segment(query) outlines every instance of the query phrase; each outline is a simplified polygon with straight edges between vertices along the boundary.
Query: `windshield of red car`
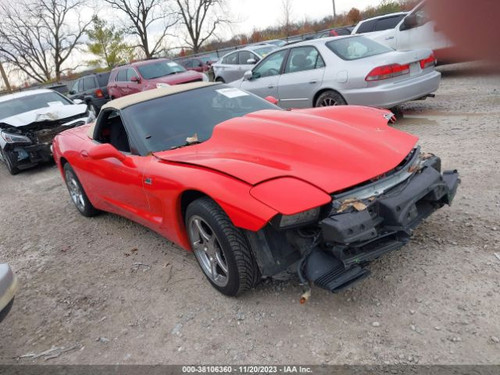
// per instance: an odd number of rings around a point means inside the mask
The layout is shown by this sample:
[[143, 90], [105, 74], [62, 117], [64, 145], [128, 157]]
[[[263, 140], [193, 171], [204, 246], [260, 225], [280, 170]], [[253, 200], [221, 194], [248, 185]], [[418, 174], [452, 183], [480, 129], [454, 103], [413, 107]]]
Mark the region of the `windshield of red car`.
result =
[[[158, 152], [205, 141], [211, 137], [214, 128], [217, 124], [233, 118], [243, 116], [249, 113], [261, 110], [281, 110], [280, 108], [259, 97], [236, 88], [225, 85], [214, 85], [158, 98], [130, 106], [123, 110], [123, 118], [127, 120], [128, 125], [134, 128], [139, 138], [144, 145], [148, 152]], [[196, 139], [196, 143], [189, 140]]]
[[147, 80], [162, 77], [173, 74], [184, 72], [186, 71], [182, 66], [172, 61], [158, 61], [158, 62], [137, 66], [138, 69], [142, 77]]
[[326, 43], [326, 46], [339, 57], [344, 60], [356, 60], [393, 51], [392, 49], [367, 38], [361, 36], [359, 37], [341, 38], [332, 40], [332, 41]]
[[42, 93], [14, 98], [9, 100], [0, 101], [0, 119], [6, 118], [35, 110], [52, 106], [63, 105], [70, 105], [74, 104], [70, 100], [55, 92], [45, 92], [47, 93]]

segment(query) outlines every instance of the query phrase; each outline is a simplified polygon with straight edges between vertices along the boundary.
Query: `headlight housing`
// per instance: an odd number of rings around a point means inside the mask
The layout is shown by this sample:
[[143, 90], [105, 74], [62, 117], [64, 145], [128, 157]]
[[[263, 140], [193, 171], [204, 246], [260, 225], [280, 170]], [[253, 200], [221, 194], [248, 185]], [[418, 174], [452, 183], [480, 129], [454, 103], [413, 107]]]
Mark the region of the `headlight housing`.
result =
[[321, 211], [320, 206], [312, 209], [308, 210], [292, 215], [280, 215], [277, 222], [280, 229], [294, 227], [314, 222], [318, 220]]
[[0, 134], [4, 140], [8, 143], [32, 143], [32, 142], [29, 137], [21, 135], [4, 132], [0, 132]]

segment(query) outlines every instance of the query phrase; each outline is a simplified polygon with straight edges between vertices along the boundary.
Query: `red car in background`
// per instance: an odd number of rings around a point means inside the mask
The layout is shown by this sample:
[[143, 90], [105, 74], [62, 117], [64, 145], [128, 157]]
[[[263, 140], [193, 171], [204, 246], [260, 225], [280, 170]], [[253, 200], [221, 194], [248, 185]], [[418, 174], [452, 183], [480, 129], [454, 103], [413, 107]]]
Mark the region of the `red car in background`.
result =
[[[387, 125], [393, 114], [388, 111], [368, 107], [338, 106], [286, 111], [250, 93], [223, 84], [211, 83], [196, 83], [157, 89], [109, 102], [103, 107], [95, 124], [78, 127], [59, 134], [53, 144], [54, 157], [74, 204], [83, 216], [92, 216], [103, 210], [127, 217], [154, 230], [185, 249], [192, 250], [203, 272], [211, 284], [223, 294], [235, 296], [255, 286], [262, 279], [295, 269], [304, 286], [311, 284], [336, 292], [367, 276], [367, 264], [387, 252], [398, 249], [408, 242], [414, 228], [435, 211], [453, 200], [459, 181], [457, 171], [442, 171], [438, 156], [420, 152], [416, 137]], [[304, 302], [311, 291], [306, 291]]]
[[188, 71], [176, 62], [162, 58], [160, 59], [155, 59], [135, 62], [117, 67], [112, 70], [109, 79], [107, 87], [109, 95], [111, 99], [119, 98], [128, 95], [165, 86], [181, 84], [202, 81], [208, 81], [208, 77], [204, 74], [194, 71]]

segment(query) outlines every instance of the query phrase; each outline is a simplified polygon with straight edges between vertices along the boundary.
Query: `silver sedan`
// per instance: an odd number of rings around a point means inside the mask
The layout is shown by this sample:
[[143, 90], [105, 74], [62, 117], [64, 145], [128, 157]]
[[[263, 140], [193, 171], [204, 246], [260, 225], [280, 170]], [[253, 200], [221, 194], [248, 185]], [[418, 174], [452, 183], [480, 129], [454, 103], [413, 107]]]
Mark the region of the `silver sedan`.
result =
[[277, 48], [276, 45], [266, 44], [261, 45], [256, 45], [243, 48], [225, 55], [216, 63], [212, 65], [214, 73], [214, 80], [221, 82], [231, 82], [241, 78], [246, 71], [253, 68], [255, 64], [272, 51]]
[[438, 89], [441, 76], [435, 69], [435, 59], [431, 50], [396, 51], [362, 36], [344, 36], [307, 41], [283, 47], [270, 54], [250, 71], [245, 72], [244, 77], [230, 85], [246, 90], [262, 97], [272, 96], [278, 99], [278, 105], [284, 108], [300, 108], [350, 104], [389, 108], [411, 100], [425, 98]]

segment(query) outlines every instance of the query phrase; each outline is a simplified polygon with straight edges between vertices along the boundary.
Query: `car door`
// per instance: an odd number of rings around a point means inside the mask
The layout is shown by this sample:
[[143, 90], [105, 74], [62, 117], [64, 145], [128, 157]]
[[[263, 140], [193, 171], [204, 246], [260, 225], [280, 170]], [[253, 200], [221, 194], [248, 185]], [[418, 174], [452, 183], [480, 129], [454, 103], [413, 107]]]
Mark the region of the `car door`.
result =
[[84, 98], [93, 96], [94, 93], [97, 88], [97, 83], [94, 77], [93, 76], [83, 77], [83, 93], [82, 93]]
[[434, 50], [442, 50], [451, 46], [452, 42], [436, 27], [435, 22], [430, 19], [427, 13], [426, 4], [424, 3], [409, 14], [406, 18], [410, 19], [414, 22], [405, 22], [405, 18], [397, 27], [398, 31], [396, 35], [397, 40], [396, 45], [396, 50], [405, 50], [422, 49], [426, 48]]
[[70, 91], [70, 99], [79, 99], [83, 100], [83, 84], [82, 79], [78, 79], [73, 85]]
[[234, 52], [224, 57], [222, 61], [218, 68], [219, 70], [217, 75], [223, 78], [226, 83], [236, 80], [239, 73], [238, 56], [238, 52]]
[[306, 108], [312, 106], [312, 99], [314, 95], [321, 87], [325, 70], [325, 63], [318, 50], [312, 46], [302, 46], [291, 49], [286, 61], [283, 73], [279, 78], [278, 87], [278, 95], [279, 105], [283, 108]]
[[[102, 111], [98, 119], [94, 133], [94, 140], [83, 144], [80, 153], [83, 162], [78, 167], [78, 172], [83, 176], [82, 180], [87, 182], [86, 190], [92, 191], [105, 206], [112, 212], [137, 220], [138, 217], [149, 217], [149, 204], [143, 189], [143, 174], [147, 158], [139, 155], [135, 152], [135, 148], [122, 121], [118, 110], [110, 108]], [[93, 149], [107, 142], [128, 157], [126, 162], [111, 157], [96, 159], [90, 157]]]
[[128, 91], [127, 84], [128, 84], [126, 79], [127, 75], [127, 72], [126, 67], [125, 69], [121, 69], [117, 72], [116, 76], [115, 81], [113, 85], [117, 92], [119, 97], [127, 95]]
[[[246, 71], [251, 70], [260, 59], [259, 57], [250, 51], [240, 51], [238, 54], [239, 72], [238, 77], [234, 80], [239, 79], [243, 76]], [[248, 60], [253, 61], [253, 63], [249, 63]]]
[[264, 98], [270, 96], [278, 97], [278, 83], [284, 61], [288, 53], [288, 49], [284, 49], [273, 53], [267, 56], [252, 70], [252, 78], [247, 80], [243, 80], [240, 87], [257, 95]]
[[141, 77], [139, 75], [134, 68], [128, 68], [126, 72], [127, 88], [127, 95], [140, 92], [142, 91], [142, 86], [140, 81], [131, 81], [134, 77], [138, 79]]

